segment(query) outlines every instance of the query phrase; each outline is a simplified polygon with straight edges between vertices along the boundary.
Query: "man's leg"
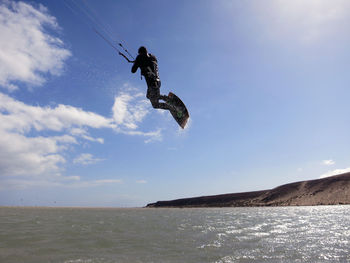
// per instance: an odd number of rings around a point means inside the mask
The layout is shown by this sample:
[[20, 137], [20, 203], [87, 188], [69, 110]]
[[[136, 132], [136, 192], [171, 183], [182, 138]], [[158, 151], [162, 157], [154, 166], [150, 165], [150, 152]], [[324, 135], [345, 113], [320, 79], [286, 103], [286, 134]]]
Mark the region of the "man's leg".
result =
[[165, 101], [167, 103], [170, 101], [168, 96], [166, 95], [161, 95], [160, 94], [159, 99]]
[[[156, 96], [150, 96], [149, 98], [153, 108], [159, 109], [170, 110], [175, 110], [177, 109], [173, 106], [167, 103], [167, 99], [164, 99], [163, 96], [162, 96], [155, 94], [154, 95]], [[165, 103], [161, 102], [159, 102], [160, 99], [165, 101]], [[158, 92], [159, 94], [159, 91]]]
[[[179, 109], [170, 103], [170, 99], [168, 96], [164, 95], [160, 95], [160, 89], [161, 83], [160, 81], [156, 81], [154, 82], [146, 79], [148, 87], [147, 92], [147, 96], [146, 96], [150, 101], [152, 105], [153, 108], [157, 109], [161, 109], [168, 110], [175, 114], [180, 118], [182, 117], [183, 113], [181, 109]], [[161, 100], [165, 101], [165, 103], [159, 102], [159, 100]]]
[[157, 109], [161, 109], [168, 110], [173, 113], [174, 115], [175, 113], [178, 118], [182, 118], [183, 114], [183, 111], [180, 109], [179, 109], [173, 105], [166, 103], [160, 103], [159, 100], [159, 96], [158, 98], [153, 100], [154, 99], [150, 100], [153, 108]]
[[174, 107], [170, 105], [169, 105], [166, 103], [160, 103], [158, 99], [156, 100], [150, 100], [153, 108], [157, 109], [172, 110], [174, 109]]
[[[168, 101], [168, 97], [164, 95], [160, 95], [160, 89], [157, 87], [148, 87], [147, 93], [147, 97], [150, 101], [152, 105], [153, 108], [158, 109], [171, 110], [175, 110], [177, 109], [173, 106], [167, 103]], [[165, 101], [165, 103], [159, 102], [159, 100], [161, 100]]]

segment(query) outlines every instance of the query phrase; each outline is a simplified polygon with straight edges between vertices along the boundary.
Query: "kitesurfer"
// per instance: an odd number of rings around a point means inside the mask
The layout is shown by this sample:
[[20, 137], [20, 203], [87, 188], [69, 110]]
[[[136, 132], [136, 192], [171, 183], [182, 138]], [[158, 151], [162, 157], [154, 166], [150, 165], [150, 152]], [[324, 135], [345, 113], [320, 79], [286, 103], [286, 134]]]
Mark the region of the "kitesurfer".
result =
[[[138, 55], [133, 63], [131, 70], [132, 74], [136, 72], [139, 67], [141, 71], [141, 75], [145, 78], [148, 88], [146, 97], [150, 100], [153, 108], [157, 109], [161, 109], [178, 112], [175, 106], [170, 105], [170, 98], [165, 95], [160, 95], [160, 91], [161, 83], [159, 76], [158, 69], [158, 63], [156, 57], [147, 51], [146, 47], [142, 46], [138, 49]], [[162, 100], [165, 102], [158, 102]]]
[[144, 76], [148, 87], [146, 96], [150, 101], [153, 108], [160, 109], [169, 110], [172, 115], [181, 128], [184, 128], [189, 118], [189, 114], [185, 105], [181, 100], [181, 99], [171, 92], [166, 96], [160, 94], [161, 81], [160, 80], [158, 70], [158, 63], [156, 57], [148, 52], [145, 47], [141, 46], [138, 51], [138, 55], [135, 60], [121, 42], [118, 43], [112, 36], [108, 29], [96, 16], [92, 9], [91, 9], [86, 5], [80, 5], [78, 1], [66, 0], [64, 1], [68, 8], [72, 10], [76, 14], [80, 14], [95, 33], [123, 57], [127, 60], [126, 61], [133, 64], [131, 71], [135, 73], [139, 67], [141, 71], [141, 76]]

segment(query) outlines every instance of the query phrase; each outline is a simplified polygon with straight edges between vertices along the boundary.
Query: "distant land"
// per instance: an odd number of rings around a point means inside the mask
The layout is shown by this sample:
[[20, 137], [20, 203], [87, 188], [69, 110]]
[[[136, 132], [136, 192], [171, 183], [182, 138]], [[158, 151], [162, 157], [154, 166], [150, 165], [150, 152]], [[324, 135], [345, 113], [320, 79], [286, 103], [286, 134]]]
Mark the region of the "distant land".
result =
[[296, 182], [282, 185], [272, 189], [259, 191], [236, 193], [218, 195], [187, 198], [167, 201], [159, 201], [155, 203], [150, 203], [145, 207], [245, 207], [268, 206], [305, 206], [328, 205], [350, 204], [350, 173], [344, 173], [346, 174], [337, 175], [320, 179]]

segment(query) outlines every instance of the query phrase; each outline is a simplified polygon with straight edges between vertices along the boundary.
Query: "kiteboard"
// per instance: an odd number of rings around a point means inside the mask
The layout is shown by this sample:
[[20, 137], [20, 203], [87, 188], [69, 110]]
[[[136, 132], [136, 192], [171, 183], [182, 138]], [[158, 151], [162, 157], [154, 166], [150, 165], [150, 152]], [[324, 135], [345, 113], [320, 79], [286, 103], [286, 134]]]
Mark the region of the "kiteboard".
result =
[[189, 118], [189, 114], [187, 109], [185, 105], [181, 100], [181, 99], [171, 92], [169, 92], [168, 97], [169, 98], [168, 103], [172, 105], [176, 108], [176, 111], [170, 111], [173, 117], [180, 126], [183, 130], [184, 129], [186, 125]]

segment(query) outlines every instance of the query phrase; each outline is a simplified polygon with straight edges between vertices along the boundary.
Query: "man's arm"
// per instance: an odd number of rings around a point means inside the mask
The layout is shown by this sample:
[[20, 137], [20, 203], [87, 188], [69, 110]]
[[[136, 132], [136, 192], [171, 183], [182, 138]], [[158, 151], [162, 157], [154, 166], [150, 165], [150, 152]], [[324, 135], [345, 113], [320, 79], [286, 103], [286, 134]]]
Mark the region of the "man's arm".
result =
[[131, 69], [131, 72], [134, 73], [136, 72], [139, 66], [139, 60], [137, 56], [136, 58], [133, 65]]

